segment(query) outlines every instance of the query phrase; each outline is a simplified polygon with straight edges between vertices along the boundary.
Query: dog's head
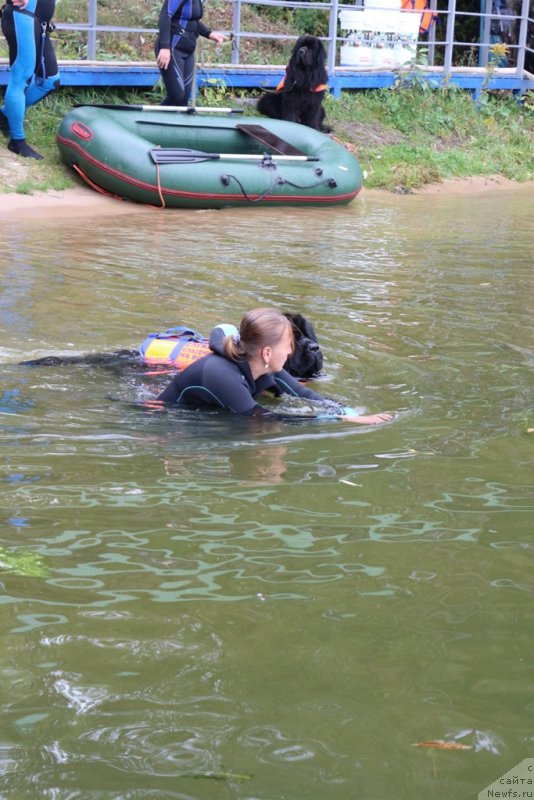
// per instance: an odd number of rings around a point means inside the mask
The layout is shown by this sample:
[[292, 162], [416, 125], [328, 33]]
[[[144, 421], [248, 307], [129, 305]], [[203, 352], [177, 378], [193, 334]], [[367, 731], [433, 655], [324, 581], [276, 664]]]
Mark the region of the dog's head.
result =
[[305, 35], [300, 37], [297, 41], [293, 51], [293, 57], [297, 66], [305, 70], [309, 70], [324, 65], [326, 58], [326, 52], [323, 43], [317, 37], [310, 35]]
[[293, 353], [286, 361], [285, 368], [289, 373], [298, 378], [310, 378], [318, 375], [322, 369], [323, 363], [323, 356], [315, 334], [313, 325], [300, 314], [286, 313], [285, 316], [290, 320], [295, 340], [295, 349]]

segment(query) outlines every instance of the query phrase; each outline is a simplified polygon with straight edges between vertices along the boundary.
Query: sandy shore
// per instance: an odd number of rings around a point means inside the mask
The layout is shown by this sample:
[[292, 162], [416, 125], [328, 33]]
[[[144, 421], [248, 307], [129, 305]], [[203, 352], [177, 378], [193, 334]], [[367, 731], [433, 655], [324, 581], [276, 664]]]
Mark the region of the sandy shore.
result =
[[519, 183], [497, 175], [488, 177], [475, 177], [459, 179], [452, 179], [436, 184], [430, 184], [415, 191], [414, 194], [423, 195], [436, 195], [440, 194], [455, 195], [460, 195], [475, 194], [494, 191], [519, 191], [530, 192], [534, 198], [534, 182]]
[[89, 217], [102, 215], [111, 216], [134, 213], [147, 210], [146, 206], [119, 200], [101, 194], [89, 188], [81, 187], [60, 191], [38, 192], [31, 195], [24, 195], [12, 193], [0, 194], [0, 219], [8, 219], [17, 217], [21, 213], [30, 213], [35, 218], [49, 217], [59, 213], [64, 217], [75, 217], [84, 216]]
[[[62, 191], [38, 192], [32, 195], [23, 195], [11, 193], [0, 194], [0, 219], [16, 218], [21, 212], [26, 213], [31, 212], [33, 217], [42, 217], [53, 216], [59, 212], [65, 217], [85, 216], [89, 217], [101, 215], [108, 216], [146, 212], [148, 207], [104, 196], [89, 188], [81, 187]], [[534, 182], [518, 183], [499, 176], [491, 177], [476, 177], [464, 179], [453, 179], [437, 184], [428, 185], [416, 191], [411, 195], [394, 195], [400, 199], [416, 195], [460, 195], [477, 194], [494, 191], [513, 191], [530, 192], [534, 199]], [[362, 194], [368, 196], [389, 194], [382, 191], [364, 189]]]

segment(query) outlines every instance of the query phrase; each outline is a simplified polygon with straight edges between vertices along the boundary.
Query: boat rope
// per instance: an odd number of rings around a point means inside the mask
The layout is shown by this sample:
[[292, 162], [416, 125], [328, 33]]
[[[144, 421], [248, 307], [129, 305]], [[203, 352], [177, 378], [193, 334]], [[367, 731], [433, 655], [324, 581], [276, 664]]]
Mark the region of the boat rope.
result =
[[161, 203], [161, 208], [165, 208], [166, 207], [165, 202], [163, 195], [161, 186], [160, 171], [159, 165], [156, 161], [156, 176], [158, 193]]
[[[76, 163], [72, 163], [71, 166], [80, 176], [84, 181], [96, 191], [106, 196], [119, 200], [124, 201], [126, 198], [108, 191], [104, 189], [90, 179]], [[158, 189], [163, 208], [166, 208], [159, 184], [159, 169], [158, 172]], [[160, 207], [146, 203], [147, 207], [158, 209]]]
[[237, 183], [245, 199], [252, 203], [256, 203], [264, 199], [267, 195], [271, 193], [276, 186], [284, 185], [288, 185], [294, 188], [301, 189], [312, 189], [322, 185], [326, 185], [334, 189], [338, 185], [334, 179], [328, 178], [309, 185], [299, 185], [281, 176], [276, 177], [272, 184], [260, 195], [253, 198], [248, 195], [243, 185], [235, 175], [225, 174], [220, 177], [222, 182], [227, 187], [232, 179]]
[[93, 182], [83, 171], [75, 162], [71, 166], [80, 176], [90, 186], [98, 192], [104, 195], [117, 199], [124, 199], [119, 196], [107, 191]]

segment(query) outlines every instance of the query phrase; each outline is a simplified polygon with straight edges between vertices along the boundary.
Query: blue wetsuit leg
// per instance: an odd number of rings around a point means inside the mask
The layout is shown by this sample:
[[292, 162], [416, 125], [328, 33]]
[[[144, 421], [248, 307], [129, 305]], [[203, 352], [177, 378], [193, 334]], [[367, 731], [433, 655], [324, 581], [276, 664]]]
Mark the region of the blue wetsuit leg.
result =
[[2, 111], [8, 122], [12, 140], [21, 140], [25, 139], [24, 126], [24, 116], [26, 107], [39, 101], [59, 84], [59, 75], [53, 47], [47, 34], [43, 38], [40, 20], [33, 13], [37, 8], [36, 0], [30, 0], [27, 7], [31, 14], [18, 11], [9, 5], [5, 7], [2, 17], [2, 30], [9, 46], [10, 66], [9, 80], [5, 95]]
[[32, 106], [58, 87], [60, 82], [57, 61], [52, 43], [47, 33], [43, 36], [41, 31], [40, 36], [40, 41], [37, 53], [37, 63], [34, 75], [32, 77], [31, 82], [26, 91], [26, 107]]
[[35, 70], [36, 58], [35, 33], [35, 19], [31, 16], [15, 11], [10, 7], [5, 7], [2, 19], [2, 30], [9, 44], [10, 58], [10, 73], [2, 110], [8, 121], [12, 139], [24, 139], [25, 92]]

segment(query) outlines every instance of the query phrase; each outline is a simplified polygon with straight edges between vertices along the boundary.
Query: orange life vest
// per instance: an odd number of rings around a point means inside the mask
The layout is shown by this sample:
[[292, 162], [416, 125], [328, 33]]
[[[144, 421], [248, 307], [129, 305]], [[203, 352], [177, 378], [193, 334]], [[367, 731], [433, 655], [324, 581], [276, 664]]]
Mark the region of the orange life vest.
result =
[[419, 30], [421, 34], [427, 33], [430, 28], [436, 21], [438, 17], [438, 13], [428, 10], [428, 0], [401, 0], [401, 10], [418, 12], [422, 14]]
[[[328, 88], [326, 84], [319, 84], [314, 88], [310, 88], [310, 91], [315, 93], [324, 91]], [[276, 92], [282, 92], [285, 82], [285, 75], [279, 83], [276, 88]]]

